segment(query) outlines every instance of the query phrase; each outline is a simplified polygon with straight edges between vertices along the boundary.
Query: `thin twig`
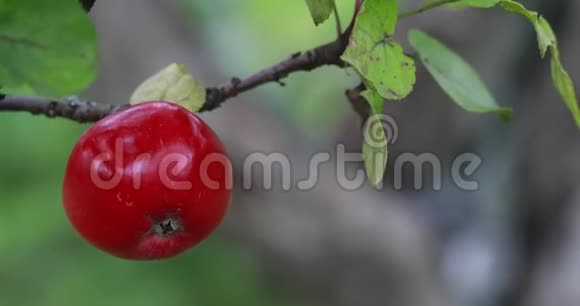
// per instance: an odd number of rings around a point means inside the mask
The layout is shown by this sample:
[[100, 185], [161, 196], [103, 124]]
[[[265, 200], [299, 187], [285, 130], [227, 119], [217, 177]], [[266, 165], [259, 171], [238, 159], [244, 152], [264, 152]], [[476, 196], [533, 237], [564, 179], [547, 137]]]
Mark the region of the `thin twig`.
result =
[[425, 5], [419, 8], [405, 12], [399, 14], [398, 19], [402, 19], [419, 14], [431, 9], [448, 4], [460, 1], [458, 0], [439, 0], [441, 1], [432, 2]]
[[207, 111], [215, 109], [228, 99], [236, 96], [241, 93], [252, 89], [269, 82], [279, 82], [293, 72], [302, 71], [309, 71], [327, 65], [343, 66], [343, 64], [340, 58], [346, 47], [349, 35], [345, 32], [335, 41], [304, 52], [293, 53], [289, 58], [280, 62], [245, 79], [239, 79], [235, 78], [224, 86], [207, 89], [207, 96], [205, 104], [200, 111]]

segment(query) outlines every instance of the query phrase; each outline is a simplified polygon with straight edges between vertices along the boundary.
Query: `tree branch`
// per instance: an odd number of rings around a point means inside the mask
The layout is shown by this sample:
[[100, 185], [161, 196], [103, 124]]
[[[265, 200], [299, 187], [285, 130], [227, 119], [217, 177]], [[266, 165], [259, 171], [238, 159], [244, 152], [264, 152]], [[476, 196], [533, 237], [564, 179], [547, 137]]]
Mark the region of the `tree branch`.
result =
[[[219, 107], [223, 102], [244, 92], [270, 82], [277, 82], [282, 84], [281, 80], [293, 72], [302, 71], [309, 71], [327, 65], [342, 66], [341, 56], [348, 42], [349, 30], [335, 41], [304, 52], [293, 53], [289, 58], [244, 79], [234, 78], [223, 86], [206, 88], [207, 96], [205, 104], [201, 107], [200, 112], [212, 110]], [[63, 117], [79, 122], [94, 122], [112, 113], [128, 107], [128, 105], [113, 105], [97, 103], [90, 101], [81, 101], [75, 98], [71, 98], [63, 100], [58, 100], [36, 97], [27, 97], [0, 95], [0, 111], [22, 111], [34, 114], [41, 114], [51, 117]]]
[[427, 4], [419, 8], [399, 14], [398, 19], [402, 19], [419, 14], [432, 9], [438, 7], [460, 1], [458, 0], [438, 0], [440, 1], [435, 1]]
[[277, 82], [281, 84], [281, 80], [285, 78], [291, 73], [299, 71], [309, 71], [327, 65], [331, 65], [342, 66], [343, 64], [340, 58], [345, 49], [348, 42], [348, 34], [343, 34], [335, 41], [304, 52], [293, 53], [289, 58], [280, 62], [245, 79], [234, 78], [227, 84], [220, 87], [208, 88], [206, 102], [200, 111], [207, 111], [212, 110], [220, 106], [226, 100], [236, 96], [241, 93], [252, 89], [269, 82]]
[[0, 94], [0, 111], [21, 111], [28, 112], [32, 114], [41, 114], [50, 118], [57, 117], [67, 118], [81, 123], [86, 122], [95, 122], [112, 113], [128, 107], [128, 105], [116, 105], [96, 103], [91, 101], [82, 101], [73, 97], [63, 100], [55, 100], [38, 97], [5, 96]]
[[[288, 58], [244, 79], [234, 78], [224, 85], [217, 87], [210, 87], [206, 89], [206, 100], [199, 112], [210, 111], [219, 107], [223, 102], [244, 92], [270, 82], [275, 82], [285, 85], [280, 81], [292, 73], [300, 71], [310, 71], [323, 66], [332, 65], [341, 67], [345, 66], [340, 58], [347, 45], [357, 12], [361, 2], [357, 0], [355, 14], [351, 23], [347, 30], [334, 41], [303, 52], [294, 53]], [[0, 94], [0, 111], [20, 111], [35, 114], [42, 114], [49, 117], [58, 117], [67, 118], [79, 122], [94, 122], [112, 113], [128, 107], [128, 105], [114, 105], [97, 103], [90, 101], [82, 101], [76, 98], [58, 100], [36, 97], [11, 96]]]
[[[234, 78], [224, 86], [206, 88], [206, 100], [199, 112], [208, 111], [218, 108], [223, 102], [244, 92], [270, 82], [276, 82], [284, 85], [281, 80], [285, 78], [290, 74], [299, 71], [309, 71], [326, 65], [345, 66], [340, 58], [346, 47], [357, 15], [361, 8], [363, 0], [356, 0], [354, 14], [348, 29], [344, 32], [334, 41], [307, 51], [292, 54], [289, 58], [244, 79]], [[37, 97], [9, 96], [0, 93], [0, 111], [20, 111], [35, 114], [42, 114], [48, 117], [58, 117], [67, 118], [79, 122], [94, 122], [112, 113], [128, 107], [128, 105], [114, 105], [97, 103], [90, 101], [82, 101], [76, 98], [71, 98], [59, 100]], [[418, 9], [400, 14], [398, 18], [405, 18], [445, 4], [455, 2], [459, 0], [439, 0]], [[361, 91], [361, 86], [347, 96], [359, 114], [364, 114], [364, 109], [357, 105], [354, 94]], [[87, 12], [94, 4], [96, 0], [80, 0]]]

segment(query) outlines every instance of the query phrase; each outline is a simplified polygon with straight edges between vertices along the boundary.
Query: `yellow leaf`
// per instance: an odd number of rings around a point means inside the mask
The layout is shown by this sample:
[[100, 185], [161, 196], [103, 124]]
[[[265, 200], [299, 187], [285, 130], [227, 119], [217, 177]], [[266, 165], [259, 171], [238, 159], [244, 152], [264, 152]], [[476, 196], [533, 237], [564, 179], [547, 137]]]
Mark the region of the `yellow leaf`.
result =
[[199, 110], [204, 104], [206, 97], [206, 89], [192, 76], [184, 65], [174, 63], [148, 78], [134, 91], [130, 99], [130, 104], [136, 104], [149, 101], [164, 101], [176, 103], [194, 112]]

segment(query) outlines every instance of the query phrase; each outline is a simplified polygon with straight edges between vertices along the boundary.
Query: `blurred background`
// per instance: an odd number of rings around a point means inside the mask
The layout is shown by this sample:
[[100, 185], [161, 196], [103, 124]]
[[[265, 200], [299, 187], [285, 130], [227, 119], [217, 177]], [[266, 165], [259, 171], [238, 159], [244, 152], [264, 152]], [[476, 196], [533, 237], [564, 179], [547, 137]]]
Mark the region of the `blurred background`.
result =
[[[230, 211], [218, 232], [194, 249], [174, 259], [156, 262], [134, 262], [113, 258], [88, 245], [75, 234], [61, 209], [61, 183], [69, 151], [87, 126], [61, 119], [49, 119], [22, 113], [2, 113], [0, 123], [0, 233], [0, 305], [44, 306], [161, 305], [296, 305], [379, 306], [520, 305], [533, 306], [580, 305], [580, 141], [572, 119], [550, 83], [548, 62], [539, 59], [533, 28], [522, 18], [497, 10], [436, 10], [402, 21], [398, 29], [402, 42], [409, 27], [420, 27], [441, 39], [475, 66], [501, 105], [514, 107], [515, 120], [507, 124], [492, 115], [475, 115], [462, 111], [448, 99], [420, 66], [415, 91], [402, 102], [387, 103], [384, 110], [398, 122], [398, 141], [390, 147], [390, 161], [404, 153], [433, 153], [442, 161], [442, 190], [433, 190], [429, 166], [424, 169], [425, 188], [414, 191], [412, 167], [405, 168], [402, 190], [393, 189], [393, 163], [388, 167], [384, 191], [366, 187], [351, 191], [343, 190], [336, 180], [335, 163], [323, 163], [315, 189], [283, 191], [275, 178], [275, 190], [236, 188]], [[292, 54], [335, 39], [333, 21], [314, 28], [304, 1], [274, 0], [218, 0], [208, 1], [98, 0], [92, 12], [100, 37], [100, 78], [82, 97], [109, 103], [126, 103], [133, 89], [144, 79], [172, 62], [184, 63], [207, 87], [224, 83], [233, 77], [245, 77]], [[285, 80], [286, 87], [271, 83], [233, 99], [214, 112], [201, 114], [222, 138], [239, 173], [243, 159], [252, 152], [282, 152], [290, 158], [294, 179], [306, 177], [310, 157], [319, 152], [335, 152], [337, 144], [344, 144], [351, 153], [361, 149], [360, 121], [343, 95], [345, 90], [359, 84], [354, 72], [330, 67], [307, 73], [295, 73]], [[580, 14], [580, 2], [572, 0], [520, 1], [547, 17], [559, 37], [563, 62], [574, 80], [580, 83], [580, 41], [580, 25], [573, 19]], [[478, 191], [464, 191], [454, 185], [449, 170], [455, 157], [466, 152], [478, 154], [484, 161], [473, 176], [479, 183]], [[337, 0], [342, 21], [346, 25], [352, 16], [353, 0]], [[401, 1], [405, 9], [419, 6], [421, 1]], [[348, 171], [363, 169], [360, 163], [351, 164]]]

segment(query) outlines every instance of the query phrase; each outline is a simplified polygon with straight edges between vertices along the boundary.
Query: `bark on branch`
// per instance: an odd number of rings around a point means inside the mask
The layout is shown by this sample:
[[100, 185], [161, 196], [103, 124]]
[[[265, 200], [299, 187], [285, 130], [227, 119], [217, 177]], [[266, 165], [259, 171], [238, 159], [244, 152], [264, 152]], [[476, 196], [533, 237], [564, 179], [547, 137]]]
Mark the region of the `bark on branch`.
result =
[[[223, 102], [244, 92], [270, 82], [276, 82], [284, 84], [280, 81], [290, 74], [299, 71], [309, 71], [327, 65], [343, 66], [340, 57], [347, 45], [350, 29], [333, 42], [302, 52], [294, 53], [288, 58], [270, 67], [243, 79], [235, 78], [223, 86], [207, 88], [207, 99], [200, 112], [213, 110], [219, 107]], [[0, 94], [0, 111], [21, 111], [36, 114], [42, 114], [49, 117], [58, 117], [67, 118], [79, 122], [94, 122], [112, 113], [127, 107], [129, 105], [113, 105], [80, 100], [75, 98], [59, 100], [37, 97], [13, 96]]]

